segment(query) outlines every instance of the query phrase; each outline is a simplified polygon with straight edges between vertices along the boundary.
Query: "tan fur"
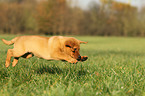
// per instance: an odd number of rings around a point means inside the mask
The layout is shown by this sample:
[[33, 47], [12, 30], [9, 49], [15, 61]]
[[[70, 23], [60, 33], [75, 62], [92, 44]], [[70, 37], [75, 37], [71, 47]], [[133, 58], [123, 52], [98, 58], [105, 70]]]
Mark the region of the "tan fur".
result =
[[34, 55], [40, 58], [46, 59], [49, 60], [63, 60], [67, 61], [71, 63], [77, 63], [78, 61], [83, 61], [87, 60], [88, 57], [86, 56], [82, 56], [81, 55], [80, 60], [78, 59], [80, 55], [79, 52], [80, 47], [80, 43], [86, 43], [88, 42], [80, 41], [72, 37], [54, 36], [50, 37], [36, 36], [19, 36], [21, 37], [16, 37], [10, 41], [9, 41], [2, 39], [3, 42], [8, 45], [14, 44], [14, 48], [12, 49], [8, 49], [7, 54], [7, 56], [5, 65], [7, 68], [10, 64], [11, 57], [14, 57], [12, 64], [13, 67], [17, 64], [19, 57], [29, 58], [33, 56]]

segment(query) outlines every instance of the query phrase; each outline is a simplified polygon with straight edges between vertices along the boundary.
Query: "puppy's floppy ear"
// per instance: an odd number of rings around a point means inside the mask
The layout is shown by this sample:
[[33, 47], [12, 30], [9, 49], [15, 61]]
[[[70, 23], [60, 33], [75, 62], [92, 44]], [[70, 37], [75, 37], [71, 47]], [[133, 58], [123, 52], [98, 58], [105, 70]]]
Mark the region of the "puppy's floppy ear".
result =
[[87, 44], [89, 42], [87, 41], [88, 42], [78, 40], [80, 44], [84, 43], [82, 44]]

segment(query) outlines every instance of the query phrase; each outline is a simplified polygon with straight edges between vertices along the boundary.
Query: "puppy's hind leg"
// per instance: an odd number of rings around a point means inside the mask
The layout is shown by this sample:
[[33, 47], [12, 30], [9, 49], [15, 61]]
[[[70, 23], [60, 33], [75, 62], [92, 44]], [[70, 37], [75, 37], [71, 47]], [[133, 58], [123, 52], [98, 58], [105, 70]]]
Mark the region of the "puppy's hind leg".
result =
[[26, 58], [27, 58], [27, 59], [34, 56], [32, 55], [34, 54], [27, 52], [29, 53], [26, 53], [21, 57]]
[[33, 54], [28, 54], [26, 57], [27, 59], [33, 57]]
[[5, 67], [9, 67], [11, 59], [12, 55], [13, 57], [13, 53], [12, 49], [8, 49], [7, 54], [6, 60]]
[[13, 68], [18, 62], [19, 57], [14, 57], [14, 59], [12, 63]]
[[25, 54], [22, 50], [20, 51], [21, 50], [12, 49], [8, 49], [7, 55], [6, 62], [5, 66], [8, 67], [10, 64], [11, 57], [14, 57], [14, 59], [12, 63], [13, 68], [18, 62], [19, 57], [20, 57], [24, 54]]
[[[12, 63], [12, 66], [15, 67], [18, 62], [19, 57], [14, 57], [14, 59]], [[29, 58], [33, 56], [33, 54], [29, 53], [24, 54], [22, 57], [27, 58]]]

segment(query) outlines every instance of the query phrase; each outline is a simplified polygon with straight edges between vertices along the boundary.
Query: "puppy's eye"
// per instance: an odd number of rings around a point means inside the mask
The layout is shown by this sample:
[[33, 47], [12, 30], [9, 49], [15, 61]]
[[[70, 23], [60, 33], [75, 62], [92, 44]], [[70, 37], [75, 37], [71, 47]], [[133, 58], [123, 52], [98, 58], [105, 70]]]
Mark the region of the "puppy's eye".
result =
[[78, 48], [74, 48], [74, 51], [78, 50], [76, 49]]
[[69, 45], [64, 45], [67, 47], [71, 48], [71, 46]]

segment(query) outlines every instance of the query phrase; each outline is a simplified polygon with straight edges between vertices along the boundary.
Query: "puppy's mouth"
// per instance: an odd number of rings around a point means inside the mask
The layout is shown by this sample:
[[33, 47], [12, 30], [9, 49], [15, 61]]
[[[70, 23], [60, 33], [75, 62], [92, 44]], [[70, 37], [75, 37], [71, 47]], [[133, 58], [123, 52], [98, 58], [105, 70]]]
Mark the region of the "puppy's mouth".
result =
[[89, 58], [86, 56], [79, 56], [77, 60], [80, 61], [85, 61]]

